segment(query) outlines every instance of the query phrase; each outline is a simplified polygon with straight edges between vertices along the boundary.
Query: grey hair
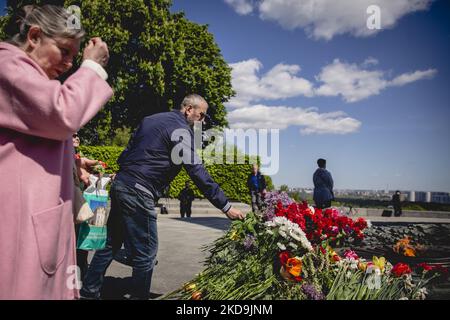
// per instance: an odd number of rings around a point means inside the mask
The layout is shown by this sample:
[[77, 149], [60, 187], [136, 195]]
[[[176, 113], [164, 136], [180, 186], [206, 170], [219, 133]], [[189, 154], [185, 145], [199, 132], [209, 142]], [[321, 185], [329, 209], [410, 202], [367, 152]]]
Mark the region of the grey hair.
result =
[[205, 99], [201, 96], [197, 94], [188, 94], [183, 100], [180, 107], [182, 109], [187, 107], [190, 105], [196, 108], [202, 103], [204, 103], [207, 105], [208, 105]]
[[67, 10], [62, 7], [53, 5], [36, 6], [34, 5], [27, 5], [22, 8], [21, 12], [15, 22], [17, 24], [16, 33], [7, 41], [17, 46], [21, 46], [26, 42], [29, 29], [33, 26], [38, 26], [41, 30], [43, 34], [51, 38], [59, 37], [64, 38], [81, 39], [86, 35], [84, 30], [80, 25], [80, 28], [68, 28], [69, 19], [72, 14]]

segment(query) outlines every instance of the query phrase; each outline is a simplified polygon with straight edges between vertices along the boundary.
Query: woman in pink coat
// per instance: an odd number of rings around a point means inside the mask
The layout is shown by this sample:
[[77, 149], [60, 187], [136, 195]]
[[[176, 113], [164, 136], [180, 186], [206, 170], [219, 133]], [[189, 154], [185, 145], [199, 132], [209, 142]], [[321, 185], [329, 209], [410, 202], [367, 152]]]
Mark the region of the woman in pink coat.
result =
[[67, 29], [67, 20], [70, 15], [62, 8], [48, 5], [42, 7], [26, 6], [17, 33], [7, 42], [0, 42], [0, 232], [0, 299], [73, 299], [78, 297], [78, 287], [74, 277], [76, 265], [75, 240], [72, 206], [73, 189], [72, 172], [73, 150], [71, 136], [90, 120], [112, 96], [112, 90], [106, 81], [107, 75], [104, 69], [108, 60], [107, 45], [98, 38], [91, 39], [83, 53], [83, 62], [80, 68], [62, 84], [56, 78], [71, 69], [73, 59], [78, 53], [83, 33], [82, 29]]

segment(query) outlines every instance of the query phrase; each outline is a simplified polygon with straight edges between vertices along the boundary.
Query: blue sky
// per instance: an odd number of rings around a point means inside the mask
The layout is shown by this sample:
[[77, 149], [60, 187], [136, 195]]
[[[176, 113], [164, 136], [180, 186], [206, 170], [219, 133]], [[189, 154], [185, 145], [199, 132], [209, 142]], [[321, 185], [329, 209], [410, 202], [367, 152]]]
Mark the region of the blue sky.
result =
[[[326, 158], [337, 188], [366, 189], [392, 189], [434, 191], [450, 191], [450, 149], [449, 145], [450, 93], [448, 86], [450, 75], [450, 2], [446, 0], [336, 0], [174, 0], [172, 12], [184, 11], [188, 19], [201, 24], [207, 24], [226, 60], [233, 68], [233, 85], [238, 94], [227, 105], [231, 127], [244, 128], [280, 128], [280, 171], [272, 177], [276, 185], [287, 184], [292, 187], [311, 187], [317, 157]], [[367, 15], [366, 8], [371, 4], [377, 4], [381, 11], [381, 30], [369, 30], [366, 26]], [[0, 0], [0, 8], [6, 1]]]
[[[311, 186], [317, 158], [326, 158], [337, 188], [368, 189], [386, 189], [450, 191], [450, 150], [449, 145], [450, 93], [448, 87], [450, 76], [449, 58], [450, 48], [450, 7], [448, 1], [414, 1], [400, 1], [400, 7], [393, 6], [391, 1], [367, 1], [368, 4], [378, 4], [381, 10], [381, 30], [374, 32], [367, 29], [366, 20], [369, 16], [361, 5], [365, 0], [352, 1], [304, 0], [304, 6], [293, 1], [271, 0], [248, 1], [244, 0], [175, 0], [172, 8], [173, 12], [184, 11], [189, 20], [208, 25], [227, 62], [233, 66], [233, 84], [238, 95], [228, 106], [231, 127], [251, 128], [255, 121], [268, 127], [285, 127], [280, 132], [280, 171], [272, 177], [276, 185]], [[326, 6], [309, 15], [306, 5]], [[307, 112], [312, 106], [315, 110]]]

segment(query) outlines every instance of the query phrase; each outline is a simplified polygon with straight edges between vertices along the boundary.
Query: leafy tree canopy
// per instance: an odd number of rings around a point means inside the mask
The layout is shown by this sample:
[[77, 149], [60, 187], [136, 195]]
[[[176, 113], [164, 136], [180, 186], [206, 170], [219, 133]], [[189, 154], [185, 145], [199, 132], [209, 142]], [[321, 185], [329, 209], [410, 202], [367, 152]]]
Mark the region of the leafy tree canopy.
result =
[[171, 0], [130, 0], [114, 1], [110, 0], [62, 1], [23, 0], [21, 1], [7, 1], [9, 14], [0, 18], [0, 40], [10, 37], [9, 27], [20, 7], [27, 4], [37, 4], [78, 5], [81, 10], [81, 23], [87, 34], [85, 41], [94, 36], [99, 36], [109, 45], [110, 59], [107, 69], [109, 81], [115, 92], [114, 97], [101, 112], [80, 131], [83, 142], [89, 144], [110, 144], [117, 129], [125, 127], [133, 131], [144, 117], [156, 113], [170, 110], [179, 106], [183, 97], [189, 93], [198, 93], [208, 101], [210, 107], [208, 113], [216, 125], [222, 128], [227, 126], [225, 103], [234, 95], [231, 84], [231, 70], [225, 61], [212, 34], [208, 32], [208, 26], [194, 23], [186, 19], [183, 13], [170, 13]]

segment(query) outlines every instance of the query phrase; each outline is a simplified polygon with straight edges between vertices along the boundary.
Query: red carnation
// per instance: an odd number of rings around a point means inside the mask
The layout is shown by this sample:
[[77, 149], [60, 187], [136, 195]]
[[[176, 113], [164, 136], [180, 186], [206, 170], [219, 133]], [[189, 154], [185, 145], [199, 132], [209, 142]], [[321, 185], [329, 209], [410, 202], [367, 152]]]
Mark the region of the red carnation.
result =
[[288, 251], [284, 251], [279, 254], [280, 261], [282, 265], [286, 265], [287, 262], [290, 257], [290, 255]]
[[405, 274], [409, 274], [412, 272], [409, 266], [410, 265], [408, 265], [404, 263], [397, 263], [393, 268], [391, 271], [396, 277], [400, 277]]
[[423, 271], [430, 271], [434, 269], [433, 266], [430, 265], [426, 263], [421, 263], [417, 265], [420, 269], [423, 269]]
[[367, 221], [363, 218], [358, 218], [355, 223], [355, 226], [362, 230], [366, 228], [367, 228], [368, 224], [367, 226]]

